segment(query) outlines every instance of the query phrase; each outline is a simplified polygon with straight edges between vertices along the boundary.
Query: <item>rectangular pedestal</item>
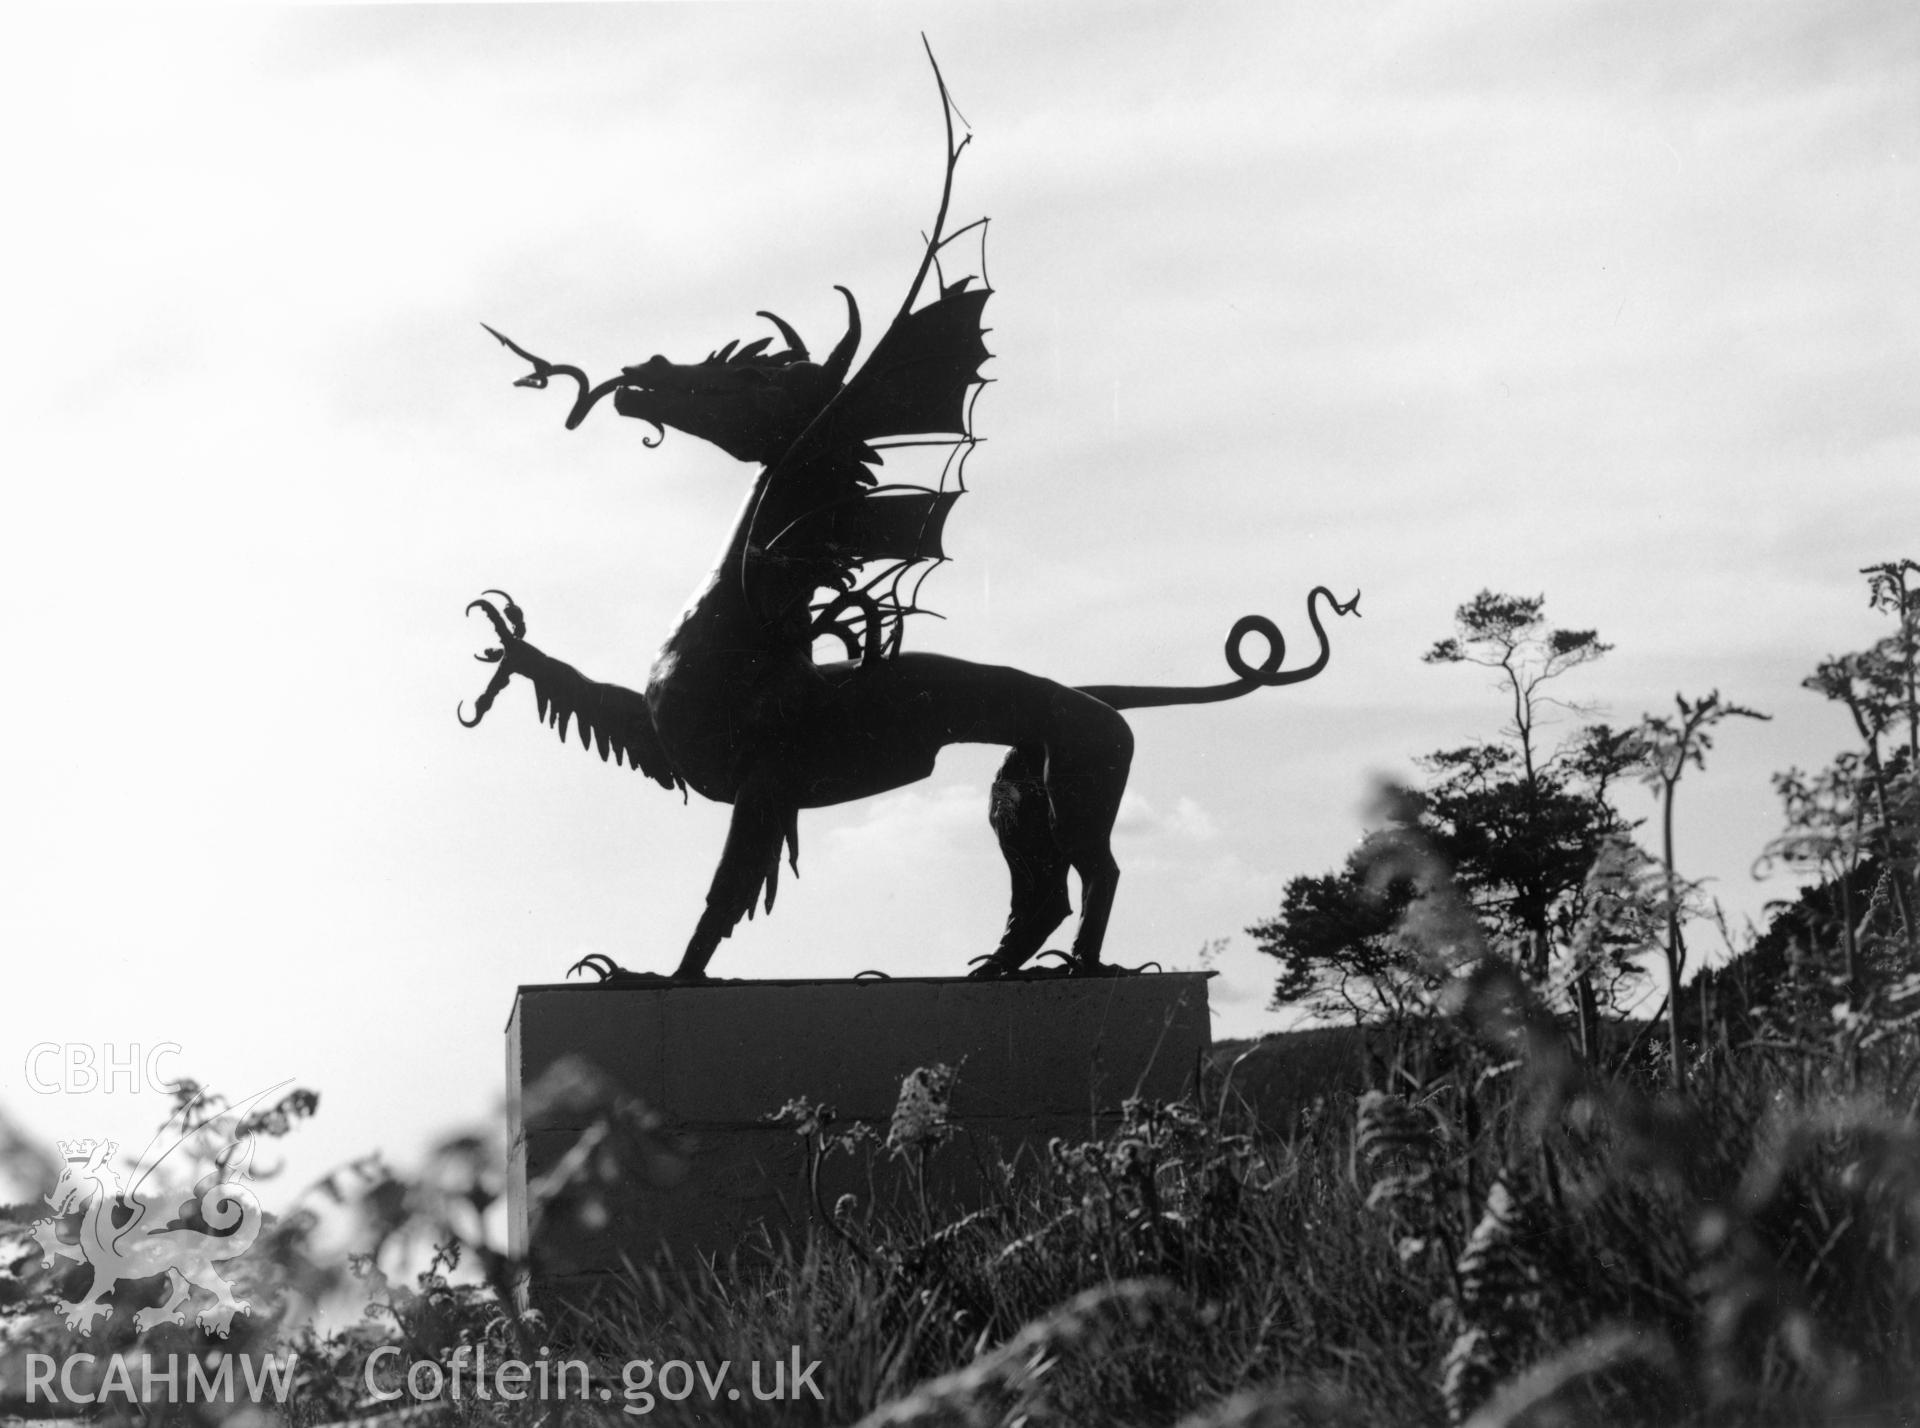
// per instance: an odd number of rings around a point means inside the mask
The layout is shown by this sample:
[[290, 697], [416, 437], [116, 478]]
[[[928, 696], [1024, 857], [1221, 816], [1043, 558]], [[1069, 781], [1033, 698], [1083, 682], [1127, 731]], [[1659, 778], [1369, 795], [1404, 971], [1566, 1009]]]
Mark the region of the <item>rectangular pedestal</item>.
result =
[[[927, 1161], [929, 1194], [962, 1204], [976, 1197], [980, 1164], [1024, 1154], [1045, 1157], [1048, 1139], [1085, 1140], [1109, 1126], [1128, 1096], [1173, 1099], [1189, 1086], [1209, 1041], [1206, 973], [1172, 973], [1107, 978], [994, 981], [951, 979], [747, 982], [632, 988], [570, 984], [521, 986], [507, 1030], [510, 1234], [515, 1253], [529, 1254], [538, 1290], [589, 1289], [596, 1278], [668, 1253], [685, 1264], [695, 1254], [724, 1256], [760, 1227], [799, 1238], [808, 1220], [843, 1193], [885, 1200], [909, 1193], [909, 1176], [894, 1156], [828, 1157], [812, 1186], [802, 1136], [767, 1119], [795, 1097], [828, 1105], [838, 1127], [868, 1121], [883, 1140], [907, 1074], [940, 1062], [958, 1071], [950, 1103], [955, 1137]], [[556, 1080], [610, 1089], [643, 1105], [661, 1120], [650, 1138], [674, 1153], [648, 1166], [629, 1157], [616, 1184], [599, 1187], [588, 1207], [549, 1212], [530, 1225], [528, 1187], [551, 1175], [596, 1117], [588, 1096], [553, 1095]]]

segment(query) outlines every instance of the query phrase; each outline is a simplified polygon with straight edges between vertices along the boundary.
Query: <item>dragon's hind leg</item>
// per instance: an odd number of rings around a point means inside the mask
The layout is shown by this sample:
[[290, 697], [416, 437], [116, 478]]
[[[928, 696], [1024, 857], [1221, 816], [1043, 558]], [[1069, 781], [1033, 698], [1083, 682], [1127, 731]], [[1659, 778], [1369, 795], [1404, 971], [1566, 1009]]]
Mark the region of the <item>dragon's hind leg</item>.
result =
[[1130, 769], [1133, 741], [1130, 729], [1114, 708], [1076, 691], [1055, 687], [1048, 704], [1045, 743], [1018, 743], [1006, 761], [994, 786], [993, 822], [1008, 860], [1014, 891], [1013, 907], [999, 949], [978, 967], [975, 976], [999, 976], [1016, 971], [1069, 912], [1065, 882], [1069, 867], [1081, 882], [1081, 921], [1072, 946], [1070, 969], [1075, 975], [1102, 974], [1101, 950], [1120, 874], [1111, 849], [1111, 835]]
[[169, 1296], [163, 1304], [140, 1310], [135, 1316], [135, 1328], [143, 1332], [164, 1323], [185, 1324], [186, 1318], [183, 1308], [190, 1296], [190, 1286], [178, 1267], [169, 1267], [166, 1272]]
[[1046, 779], [1056, 843], [1081, 881], [1081, 920], [1072, 947], [1072, 970], [1077, 976], [1102, 972], [1101, 950], [1119, 879], [1119, 867], [1112, 854], [1111, 837], [1130, 768], [1134, 737], [1124, 719], [1110, 707], [1089, 697], [1070, 706], [1065, 730], [1049, 746]]
[[993, 955], [980, 959], [973, 976], [1001, 976], [1024, 965], [1072, 910], [1067, 891], [1069, 862], [1054, 836], [1050, 804], [1044, 780], [1046, 758], [1043, 746], [1027, 745], [1013, 747], [1000, 768], [992, 789], [989, 818], [1010, 871], [1011, 903], [1003, 937]]

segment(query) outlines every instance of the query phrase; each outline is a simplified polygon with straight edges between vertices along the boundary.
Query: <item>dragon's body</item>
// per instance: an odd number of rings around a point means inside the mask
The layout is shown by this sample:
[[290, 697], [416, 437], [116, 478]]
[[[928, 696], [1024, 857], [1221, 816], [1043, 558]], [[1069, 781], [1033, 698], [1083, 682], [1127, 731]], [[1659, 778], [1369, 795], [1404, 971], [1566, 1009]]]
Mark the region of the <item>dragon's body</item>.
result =
[[[493, 334], [534, 366], [516, 385], [543, 388], [553, 376], [571, 377], [580, 392], [566, 423], [574, 427], [608, 394], [621, 414], [695, 435], [761, 468], [716, 566], [655, 658], [644, 694], [591, 680], [528, 644], [520, 610], [476, 600], [502, 641], [483, 656], [498, 666], [469, 723], [477, 723], [514, 674], [532, 682], [542, 718], [658, 781], [734, 806], [732, 823], [706, 905], [673, 978], [701, 979], [717, 945], [763, 896], [771, 909], [782, 855], [797, 859], [797, 813], [895, 789], [931, 774], [939, 748], [960, 741], [1010, 747], [994, 786], [990, 816], [1013, 877], [1013, 903], [1003, 940], [976, 975], [1016, 972], [1068, 913], [1067, 870], [1081, 879], [1083, 908], [1070, 965], [1077, 972], [1101, 971], [1100, 950], [1118, 876], [1109, 841], [1134, 743], [1119, 709], [1227, 698], [1317, 675], [1330, 653], [1315, 601], [1322, 597], [1340, 614], [1355, 609], [1317, 588], [1307, 602], [1320, 653], [1311, 665], [1282, 673], [1283, 644], [1272, 622], [1249, 616], [1236, 626], [1226, 648], [1236, 680], [1202, 688], [1068, 687], [1021, 671], [901, 649], [905, 616], [916, 612], [908, 584], [941, 559], [940, 527], [963, 488], [957, 472], [973, 442], [969, 413], [987, 354], [980, 320], [989, 289], [971, 277], [946, 283], [936, 264], [949, 243], [985, 225], [943, 231], [957, 157], [949, 103], [947, 183], [925, 257], [898, 315], [851, 378], [862, 329], [855, 299], [845, 289], [849, 331], [824, 363], [816, 363], [790, 326], [765, 313], [788, 345], [770, 354], [771, 338], [680, 366], [658, 356], [594, 387], [577, 368], [554, 365]], [[950, 458], [938, 487], [881, 484], [873, 471], [888, 449], [945, 446]], [[1249, 631], [1265, 636], [1270, 653], [1256, 668], [1238, 650]], [[814, 643], [836, 638], [850, 658], [818, 662]]]

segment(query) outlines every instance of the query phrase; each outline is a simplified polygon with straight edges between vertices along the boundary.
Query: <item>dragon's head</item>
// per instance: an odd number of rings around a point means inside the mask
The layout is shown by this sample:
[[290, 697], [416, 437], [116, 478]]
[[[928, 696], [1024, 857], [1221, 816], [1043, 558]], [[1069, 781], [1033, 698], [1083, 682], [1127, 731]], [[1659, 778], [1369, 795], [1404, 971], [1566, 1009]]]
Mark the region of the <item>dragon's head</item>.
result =
[[861, 324], [852, 292], [841, 286], [849, 311], [848, 331], [824, 363], [815, 363], [793, 327], [769, 311], [757, 313], [775, 325], [787, 345], [784, 351], [769, 352], [773, 338], [763, 338], [742, 347], [734, 341], [695, 364], [675, 364], [658, 355], [594, 387], [578, 367], [547, 362], [488, 325], [485, 330], [534, 367], [514, 385], [543, 390], [556, 375], [573, 380], [579, 392], [565, 424], [574, 429], [603, 397], [613, 395], [619, 413], [649, 422], [662, 434], [669, 425], [711, 442], [740, 460], [771, 463], [787, 450], [841, 388], [860, 342]]
[[670, 426], [710, 442], [740, 460], [768, 463], [786, 451], [840, 388], [861, 335], [858, 311], [851, 293], [841, 287], [849, 308], [849, 330], [824, 364], [815, 363], [793, 327], [769, 312], [756, 314], [774, 324], [787, 344], [784, 351], [770, 352], [771, 337], [741, 347], [733, 341], [698, 363], [676, 364], [657, 354], [641, 365], [625, 368], [615, 391], [615, 408], [623, 415], [647, 421], [659, 429]]
[[89, 1139], [71, 1142], [59, 1141], [58, 1148], [63, 1162], [56, 1186], [44, 1196], [55, 1218], [73, 1213], [104, 1184], [117, 1193], [120, 1189], [119, 1178], [111, 1169], [110, 1158], [118, 1144], [114, 1142]]

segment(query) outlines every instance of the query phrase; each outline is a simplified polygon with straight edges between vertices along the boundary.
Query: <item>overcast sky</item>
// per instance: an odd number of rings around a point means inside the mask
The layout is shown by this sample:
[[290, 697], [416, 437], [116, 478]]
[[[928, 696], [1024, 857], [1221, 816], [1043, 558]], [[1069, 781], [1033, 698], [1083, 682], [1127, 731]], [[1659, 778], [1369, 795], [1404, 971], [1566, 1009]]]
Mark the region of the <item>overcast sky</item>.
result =
[[[557, 745], [517, 690], [473, 733], [453, 713], [485, 683], [464, 603], [488, 585], [511, 590], [549, 653], [633, 686], [723, 538], [751, 471], [683, 435], [650, 452], [611, 411], [567, 434], [564, 397], [512, 389], [523, 369], [478, 324], [602, 375], [656, 352], [690, 361], [780, 312], [820, 351], [842, 332], [841, 282], [877, 317], [899, 303], [939, 193], [941, 116], [918, 36], [926, 31], [973, 133], [954, 212], [991, 215], [992, 351], [974, 461], [915, 645], [1082, 682], [1212, 681], [1233, 619], [1263, 611], [1308, 648], [1302, 601], [1313, 584], [1366, 592], [1322, 679], [1224, 706], [1141, 712], [1110, 958], [1191, 966], [1209, 939], [1231, 938], [1213, 987], [1216, 1035], [1265, 1029], [1271, 971], [1241, 929], [1275, 911], [1286, 879], [1335, 867], [1358, 835], [1369, 778], [1496, 727], [1501, 707], [1477, 672], [1418, 662], [1475, 590], [1545, 593], [1555, 622], [1598, 629], [1617, 651], [1564, 684], [1617, 723], [1713, 688], [1776, 717], [1734, 728], [1681, 793], [1680, 857], [1743, 915], [1787, 889], [1748, 877], [1778, 818], [1767, 776], [1842, 748], [1846, 721], [1797, 686], [1820, 657], [1876, 638], [1858, 566], [1920, 552], [1919, 14], [1909, 5], [1423, 4], [435, 7], [13, 16], [0, 36], [7, 184], [0, 606], [6, 865], [0, 923], [8, 964], [0, 1105], [42, 1136], [129, 1132], [153, 1103], [30, 1093], [20, 1063], [34, 1042], [180, 1042], [179, 1068], [240, 1094], [291, 1076], [326, 1097], [299, 1164], [313, 1169], [376, 1145], [404, 1160], [435, 1131], [490, 1113], [514, 985], [553, 980], [586, 952], [669, 969], [695, 920], [728, 816]], [[1005, 879], [984, 815], [996, 750], [961, 749], [912, 790], [802, 819], [801, 878], [715, 958], [722, 976], [956, 972], [998, 937]]]

